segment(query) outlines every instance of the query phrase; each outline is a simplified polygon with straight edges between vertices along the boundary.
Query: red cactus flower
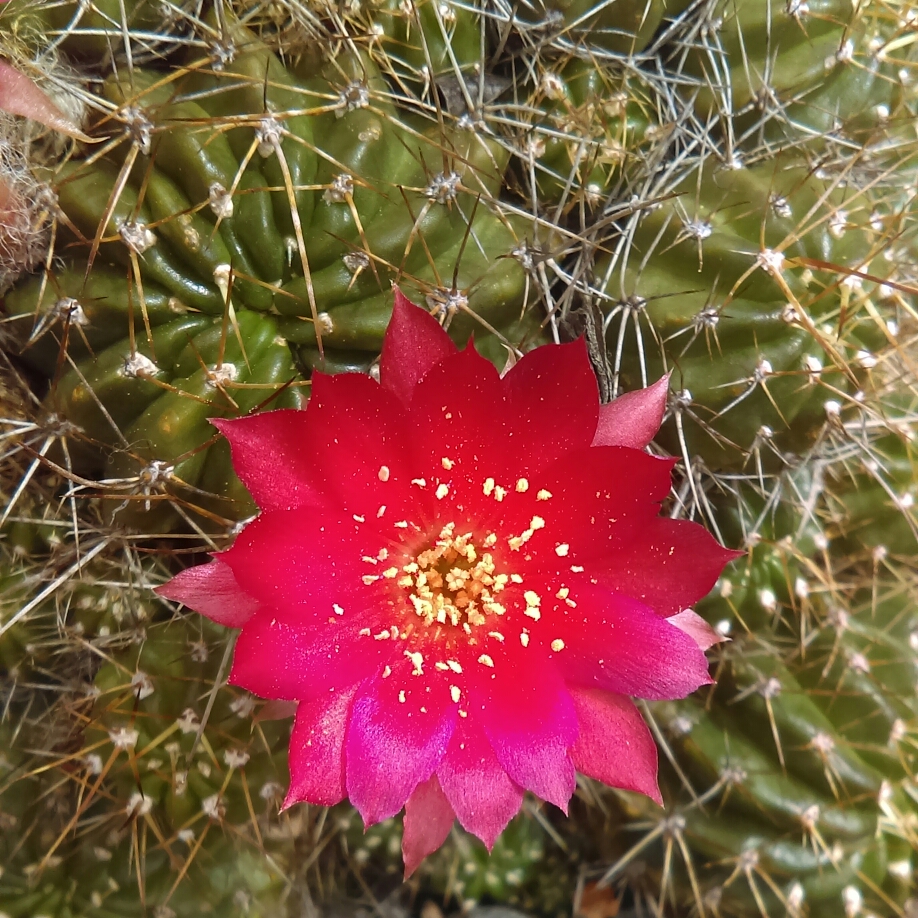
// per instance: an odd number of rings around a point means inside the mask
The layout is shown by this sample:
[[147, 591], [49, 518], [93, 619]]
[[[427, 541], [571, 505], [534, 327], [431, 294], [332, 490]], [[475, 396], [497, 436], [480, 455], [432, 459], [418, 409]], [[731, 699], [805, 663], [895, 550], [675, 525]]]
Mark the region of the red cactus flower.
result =
[[261, 696], [299, 702], [290, 747], [291, 782], [285, 806], [301, 801], [330, 805], [348, 796], [369, 825], [405, 810], [404, 852], [407, 874], [443, 842], [455, 818], [489, 846], [520, 808], [525, 789], [565, 810], [575, 787], [575, 769], [613, 786], [639, 791], [658, 801], [656, 745], [630, 698], [681, 698], [710, 681], [704, 650], [719, 638], [689, 607], [707, 593], [732, 555], [697, 524], [658, 517], [659, 503], [669, 494], [672, 463], [643, 452], [664, 416], [666, 380], [600, 407], [584, 343], [538, 347], [502, 376], [471, 346], [458, 350], [434, 319], [397, 293], [393, 317], [385, 338], [379, 383], [364, 375], [315, 376], [309, 407], [215, 423], [231, 443], [236, 470], [263, 512], [209, 565], [188, 569], [159, 591], [223, 624], [240, 629], [230, 681]]

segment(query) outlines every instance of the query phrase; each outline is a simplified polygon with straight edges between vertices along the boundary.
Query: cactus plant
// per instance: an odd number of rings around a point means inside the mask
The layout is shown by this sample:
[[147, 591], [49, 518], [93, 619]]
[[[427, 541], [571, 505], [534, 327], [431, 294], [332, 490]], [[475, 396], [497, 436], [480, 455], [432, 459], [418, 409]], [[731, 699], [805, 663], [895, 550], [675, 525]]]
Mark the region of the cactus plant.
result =
[[[222, 643], [209, 633], [206, 662], [189, 650], [208, 627], [155, 606], [142, 641], [120, 620], [105, 585], [161, 576], [131, 548], [111, 548], [111, 523], [155, 534], [184, 526], [211, 547], [253, 507], [229, 471], [227, 449], [205, 420], [304, 402], [314, 370], [373, 372], [394, 279], [422, 296], [459, 341], [471, 333], [496, 363], [545, 339], [585, 334], [607, 399], [672, 372], [669, 417], [655, 448], [683, 460], [668, 513], [702, 520], [726, 543], [749, 551], [699, 611], [734, 639], [715, 658], [716, 688], [693, 699], [648, 708], [662, 752], [665, 809], [585, 784], [569, 824], [540, 812], [568, 857], [528, 817], [510, 830], [524, 885], [493, 883], [468, 839], [457, 838], [411, 887], [460, 900], [485, 896], [553, 911], [525, 854], [534, 838], [567, 879], [623, 884], [649, 916], [912, 915], [916, 836], [915, 545], [915, 55], [913, 3], [728, 1], [409, 3], [78, 3], [13, 1], [0, 7], [0, 41], [18, 61], [31, 52], [67, 57], [86, 82], [91, 144], [33, 154], [29, 184], [57, 194], [47, 266], [4, 297], [4, 349], [36, 371], [4, 429], [4, 622], [50, 584], [56, 587], [0, 636], [8, 754], [0, 784], [0, 817], [18, 833], [0, 889], [0, 910], [15, 914], [136, 914], [136, 902], [193, 914], [204, 898], [229, 913], [273, 913], [308, 888], [391, 890], [399, 878], [388, 825], [361, 841], [349, 810], [279, 817], [250, 789], [284, 777], [279, 723], [234, 719], [232, 691], [218, 687]], [[107, 658], [101, 668], [69, 670], [95, 680], [95, 700], [55, 702], [50, 670], [67, 671], [87, 644]], [[69, 583], [75, 519], [104, 574]], [[29, 726], [46, 709], [80, 753], [50, 748]], [[82, 838], [108, 853], [119, 890], [100, 887]], [[195, 780], [175, 794], [179, 765], [163, 757], [174, 736]], [[200, 736], [176, 727], [189, 707], [205, 724]], [[207, 827], [191, 844], [173, 843], [186, 824]], [[139, 734], [132, 749], [115, 749], [119, 729]], [[233, 769], [224, 754], [245, 747], [250, 760]], [[314, 851], [326, 874], [299, 869]], [[73, 762], [100, 754], [103, 773]]]

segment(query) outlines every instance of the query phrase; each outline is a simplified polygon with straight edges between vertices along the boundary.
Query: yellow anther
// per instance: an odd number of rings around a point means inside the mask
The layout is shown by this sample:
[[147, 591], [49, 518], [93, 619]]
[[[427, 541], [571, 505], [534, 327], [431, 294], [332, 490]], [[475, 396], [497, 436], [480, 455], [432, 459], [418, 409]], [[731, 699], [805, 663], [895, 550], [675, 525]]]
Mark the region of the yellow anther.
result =
[[415, 651], [405, 650], [404, 654], [412, 663], [414, 675], [423, 675], [423, 655], [419, 652]]

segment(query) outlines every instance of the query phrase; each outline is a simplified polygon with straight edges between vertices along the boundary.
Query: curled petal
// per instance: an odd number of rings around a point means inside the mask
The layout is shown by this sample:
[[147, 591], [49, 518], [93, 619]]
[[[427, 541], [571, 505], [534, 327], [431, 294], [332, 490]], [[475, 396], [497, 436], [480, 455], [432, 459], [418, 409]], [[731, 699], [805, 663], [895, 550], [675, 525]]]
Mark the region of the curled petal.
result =
[[456, 706], [451, 702], [446, 684], [434, 676], [415, 677], [405, 658], [392, 662], [389, 676], [385, 678], [373, 677], [362, 684], [353, 705], [346, 746], [346, 777], [348, 796], [368, 826], [398, 813], [420, 783], [429, 779], [444, 755], [457, 719]]
[[430, 779], [418, 785], [406, 802], [402, 848], [405, 867], [405, 879], [411, 876], [426, 856], [437, 850], [446, 841], [455, 818], [453, 810], [439, 783], [437, 776], [433, 775]]
[[689, 608], [667, 618], [668, 622], [691, 636], [702, 651], [707, 651], [710, 647], [729, 639], [713, 628], [702, 618]]
[[481, 839], [489, 850], [508, 823], [519, 812], [523, 799], [523, 789], [511, 779], [498, 761], [491, 745], [480, 726], [469, 724], [467, 718], [460, 721], [437, 773], [442, 788], [455, 814], [464, 828]]
[[643, 450], [651, 441], [661, 426], [666, 406], [669, 383], [669, 374], [646, 388], [623, 394], [611, 402], [600, 407], [598, 423], [592, 446], [624, 446]]
[[93, 142], [91, 138], [87, 137], [73, 120], [65, 115], [36, 84], [33, 80], [5, 61], [0, 60], [0, 110], [31, 119], [69, 136], [84, 142]]
[[289, 758], [290, 784], [283, 806], [283, 810], [300, 801], [330, 807], [345, 798], [344, 744], [350, 707], [356, 690], [354, 686], [348, 689], [326, 692], [317, 698], [299, 703], [290, 743]]
[[657, 781], [658, 762], [656, 745], [648, 727], [632, 702], [626, 697], [595, 689], [571, 687], [570, 691], [577, 714], [580, 731], [578, 738], [571, 751], [572, 759], [577, 770], [610, 786], [642, 793], [659, 804], [663, 803]]
[[304, 506], [321, 506], [326, 502], [303, 459], [308, 421], [305, 410], [283, 409], [232, 420], [211, 419], [211, 423], [229, 440], [232, 453], [234, 469], [262, 510], [286, 510]]
[[[566, 811], [568, 802], [575, 788], [575, 772], [568, 753], [577, 735], [576, 715], [566, 687], [557, 670], [538, 646], [523, 647], [519, 642], [508, 638], [502, 645], [490, 639], [471, 649], [469, 662], [464, 664], [471, 691], [469, 718], [480, 723], [501, 766], [515, 783]], [[493, 667], [479, 662], [482, 649], [494, 663]]]
[[169, 582], [156, 588], [155, 592], [164, 598], [179, 602], [220, 624], [230, 628], [241, 628], [259, 608], [258, 602], [242, 591], [233, 574], [232, 569], [218, 557], [208, 563], [189, 568], [179, 574]]
[[380, 373], [381, 384], [394, 395], [407, 407], [411, 404], [415, 387], [423, 376], [441, 360], [456, 352], [456, 347], [446, 333], [432, 316], [408, 300], [396, 286], [394, 292], [395, 299], [392, 317], [385, 335], [381, 354]]

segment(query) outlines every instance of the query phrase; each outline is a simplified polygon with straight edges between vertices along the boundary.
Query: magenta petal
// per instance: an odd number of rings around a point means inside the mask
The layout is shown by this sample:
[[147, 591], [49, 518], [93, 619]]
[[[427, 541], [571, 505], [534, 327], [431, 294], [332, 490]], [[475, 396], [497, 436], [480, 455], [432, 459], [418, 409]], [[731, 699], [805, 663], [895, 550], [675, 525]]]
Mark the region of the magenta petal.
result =
[[305, 413], [309, 419], [309, 429], [302, 445], [305, 451], [298, 461], [310, 465], [315, 479], [328, 497], [345, 510], [375, 520], [380, 507], [386, 506], [389, 519], [398, 519], [415, 506], [415, 498], [410, 493], [410, 480], [416, 476], [410, 467], [405, 445], [409, 438], [406, 412], [398, 399], [368, 376], [347, 373], [331, 376], [317, 373], [312, 376], [312, 393]]
[[455, 818], [454, 812], [440, 786], [437, 776], [433, 775], [430, 779], [418, 785], [406, 802], [402, 846], [405, 869], [405, 879], [411, 876], [423, 860], [439, 848], [445, 841], [448, 836]]
[[270, 607], [286, 622], [304, 627], [314, 627], [337, 615], [364, 611], [374, 605], [376, 594], [362, 582], [362, 576], [373, 573], [371, 565], [361, 561], [362, 557], [376, 555], [383, 541], [378, 533], [368, 525], [330, 513], [302, 508], [297, 510], [266, 512], [249, 524], [237, 537], [234, 545], [219, 556], [232, 570], [241, 587], [260, 602]]
[[346, 797], [344, 774], [344, 743], [350, 706], [356, 690], [354, 686], [348, 689], [328, 692], [312, 700], [300, 702], [290, 742], [289, 756], [290, 784], [283, 806], [283, 810], [300, 801], [330, 807]]
[[348, 795], [368, 826], [398, 813], [419, 784], [429, 779], [444, 755], [457, 719], [457, 709], [449, 697], [447, 685], [435, 675], [413, 676], [411, 664], [403, 658], [392, 663], [390, 675], [386, 678], [374, 677], [365, 681], [359, 690], [353, 705], [346, 746], [346, 776]]
[[507, 638], [503, 645], [491, 640], [479, 646], [488, 652], [495, 664], [492, 668], [475, 661], [464, 665], [472, 693], [469, 716], [481, 724], [500, 764], [514, 782], [565, 811], [576, 784], [575, 772], [568, 753], [577, 735], [576, 715], [566, 687], [556, 669], [539, 647], [534, 644], [525, 649], [518, 641]]
[[710, 592], [726, 564], [743, 554], [725, 549], [700, 525], [691, 521], [656, 518], [628, 528], [614, 542], [609, 544], [601, 557], [590, 562], [590, 573], [603, 577], [611, 588], [618, 592], [637, 598], [663, 616], [674, 615], [691, 606]]
[[649, 729], [634, 705], [628, 698], [600, 690], [571, 687], [571, 695], [577, 714], [580, 731], [578, 738], [570, 753], [577, 770], [610, 786], [638, 792], [644, 794], [659, 804], [663, 803], [657, 781], [658, 762], [656, 745]]
[[292, 409], [284, 409], [232, 420], [212, 419], [211, 423], [230, 441], [234, 469], [262, 510], [284, 510], [309, 505], [321, 505], [326, 501], [317, 488], [304, 457], [304, 452], [308, 422], [306, 412]]
[[625, 446], [641, 450], [648, 445], [659, 430], [665, 412], [669, 385], [669, 374], [648, 387], [624, 394], [599, 409], [599, 420], [592, 446]]
[[705, 651], [711, 647], [728, 639], [713, 628], [692, 610], [688, 609], [667, 618], [668, 622], [683, 631], [694, 639], [700, 650]]
[[[573, 584], [568, 598], [576, 604], [573, 608], [557, 600], [542, 603], [542, 618], [537, 628], [531, 628], [532, 640], [548, 652], [551, 640], [563, 640], [564, 648], [550, 656], [561, 672], [568, 683], [600, 688], [623, 695], [657, 700], [682, 698], [711, 681], [707, 660], [693, 638], [638, 601], [587, 583], [568, 581]], [[543, 597], [552, 595], [549, 589], [540, 590]]]
[[[657, 458], [640, 451], [622, 447], [598, 447], [570, 452], [533, 480], [528, 496], [537, 488], [544, 488], [553, 496], [547, 500], [530, 500], [530, 513], [523, 517], [521, 528], [525, 528], [533, 515], [538, 515], [545, 524], [527, 544], [527, 553], [532, 557], [532, 569], [540, 573], [557, 569], [569, 570], [571, 564], [592, 567], [592, 558], [606, 559], [619, 542], [630, 537], [631, 528], [654, 523], [659, 510], [659, 503], [670, 493], [672, 461]], [[565, 554], [558, 555], [558, 545], [566, 545]]]
[[232, 628], [241, 628], [259, 607], [258, 602], [242, 591], [230, 567], [219, 558], [214, 558], [211, 562], [186, 569], [180, 573], [169, 582], [156, 588], [155, 592], [164, 598], [179, 602], [220, 624]]
[[[512, 481], [516, 481], [514, 444], [506, 440], [506, 407], [501, 390], [501, 380], [495, 367], [470, 346], [437, 364], [425, 377], [415, 392], [410, 415], [410, 428], [419, 468], [424, 470], [428, 493], [445, 483], [450, 490], [449, 503], [467, 508], [480, 508], [487, 513], [496, 513], [498, 506], [493, 500], [485, 508], [482, 487], [486, 479], [506, 480], [514, 469]], [[469, 519], [475, 526], [488, 525], [484, 513]]]
[[406, 407], [410, 406], [415, 388], [420, 379], [437, 363], [457, 350], [453, 342], [433, 317], [405, 297], [398, 288], [394, 287], [395, 301], [391, 320], [386, 330], [381, 354], [380, 379], [382, 385], [399, 399]]
[[315, 697], [334, 689], [340, 690], [361, 681], [378, 669], [392, 652], [387, 643], [359, 635], [369, 616], [356, 616], [342, 620], [340, 624], [311, 629], [301, 629], [282, 622], [267, 609], [248, 621], [237, 639], [229, 682], [265, 698], [299, 700]]
[[599, 407], [597, 384], [583, 338], [569, 344], [541, 346], [524, 355], [501, 381], [507, 403], [511, 440], [509, 445], [515, 450], [517, 477], [533, 474], [569, 451], [589, 447], [596, 429]]
[[466, 718], [459, 723], [437, 772], [442, 787], [457, 817], [464, 828], [481, 839], [489, 850], [508, 823], [519, 812], [523, 799], [523, 789], [510, 778], [498, 761], [490, 744], [481, 728], [469, 724]]

